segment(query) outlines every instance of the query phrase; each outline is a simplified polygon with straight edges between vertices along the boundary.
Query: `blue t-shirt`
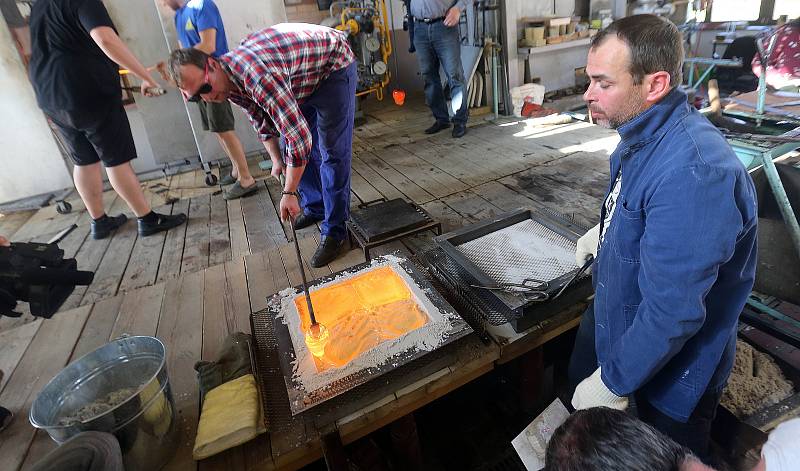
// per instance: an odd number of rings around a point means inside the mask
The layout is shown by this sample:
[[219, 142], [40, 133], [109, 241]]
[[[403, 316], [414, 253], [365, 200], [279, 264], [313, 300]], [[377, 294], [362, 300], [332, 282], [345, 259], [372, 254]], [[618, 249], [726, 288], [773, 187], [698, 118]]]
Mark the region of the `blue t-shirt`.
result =
[[179, 41], [183, 47], [193, 47], [201, 42], [200, 31], [212, 28], [216, 30], [216, 48], [212, 55], [214, 57], [218, 57], [228, 52], [228, 46], [224, 27], [220, 13], [215, 3], [211, 0], [189, 0], [181, 9], [177, 10], [175, 17], [175, 25]]

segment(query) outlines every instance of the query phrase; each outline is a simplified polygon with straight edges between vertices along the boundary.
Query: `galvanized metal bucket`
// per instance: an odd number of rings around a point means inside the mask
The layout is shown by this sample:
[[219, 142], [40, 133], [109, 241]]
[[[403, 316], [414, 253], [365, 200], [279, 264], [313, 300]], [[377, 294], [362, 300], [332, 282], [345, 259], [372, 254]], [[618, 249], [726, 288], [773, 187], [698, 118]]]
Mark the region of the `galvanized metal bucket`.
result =
[[135, 470], [158, 470], [172, 457], [177, 436], [175, 408], [166, 368], [166, 352], [163, 343], [155, 337], [143, 336], [131, 336], [117, 339], [80, 358], [66, 367], [47, 384], [33, 402], [29, 416], [32, 425], [46, 431], [58, 444], [81, 432], [91, 430], [113, 433], [119, 441], [126, 469]]

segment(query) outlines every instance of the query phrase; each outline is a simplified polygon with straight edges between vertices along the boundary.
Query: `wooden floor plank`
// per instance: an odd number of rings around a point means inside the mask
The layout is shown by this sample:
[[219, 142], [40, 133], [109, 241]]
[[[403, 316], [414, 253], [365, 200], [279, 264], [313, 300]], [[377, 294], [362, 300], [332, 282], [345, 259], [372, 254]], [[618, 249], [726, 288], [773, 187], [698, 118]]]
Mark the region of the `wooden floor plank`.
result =
[[492, 218], [503, 212], [502, 210], [481, 197], [479, 193], [468, 190], [446, 197], [441, 200], [471, 222], [474, 221], [479, 221]]
[[[157, 282], [161, 282], [179, 276], [181, 268], [181, 263], [185, 246], [185, 237], [188, 224], [184, 224], [172, 229], [166, 233], [162, 254], [158, 270]], [[172, 215], [189, 213], [190, 199], [176, 201], [172, 206]]]
[[211, 195], [211, 210], [209, 224], [209, 266], [220, 264], [231, 260], [231, 238], [228, 224], [227, 203], [221, 195]]
[[400, 172], [388, 164], [375, 154], [368, 152], [361, 152], [357, 158], [376, 172], [380, 174], [396, 188], [414, 202], [421, 204], [436, 199], [430, 193], [418, 185]]
[[232, 259], [240, 258], [250, 253], [242, 210], [241, 199], [236, 199], [227, 202], [229, 234], [230, 235], [231, 253]]
[[447, 147], [437, 144], [430, 140], [426, 140], [423, 145], [413, 144], [402, 146], [405, 151], [413, 154], [429, 164], [434, 165], [470, 186], [474, 186], [500, 176], [489, 169], [481, 159], [481, 164], [475, 163], [464, 156], [472, 152], [452, 152], [453, 147]]
[[383, 197], [379, 191], [356, 171], [352, 170], [351, 173], [351, 188], [358, 198], [361, 203], [367, 203], [379, 199]]
[[525, 195], [548, 208], [574, 218], [579, 223], [591, 228], [591, 221], [595, 221], [600, 210], [601, 199], [577, 191], [573, 188], [563, 185], [544, 176], [538, 175], [532, 171], [521, 172], [499, 181]]
[[181, 274], [193, 272], [208, 267], [209, 261], [209, 229], [210, 207], [210, 195], [193, 197], [190, 202], [189, 217], [186, 230], [185, 245], [181, 262]]
[[21, 211], [5, 213], [0, 214], [0, 234], [9, 239], [14, 240], [12, 238], [22, 226], [29, 221], [36, 211], [30, 210], [25, 211]]
[[245, 259], [246, 267], [247, 284], [249, 291], [250, 308], [253, 313], [266, 308], [267, 304], [266, 298], [290, 286], [288, 280], [284, 267], [279, 249], [276, 247], [266, 252], [248, 255]]
[[[95, 240], [91, 236], [87, 236], [82, 245], [75, 256], [79, 270], [96, 272], [107, 251], [112, 239], [111, 237], [99, 240]], [[72, 309], [82, 304], [82, 300], [89, 287], [77, 286], [62, 306], [62, 310]]]
[[[85, 327], [77, 343], [69, 361], [73, 361], [105, 344], [112, 339], [112, 333], [122, 306], [124, 299], [124, 295], [120, 295], [102, 300], [93, 305]], [[148, 302], [147, 297], [144, 301]]]
[[225, 339], [231, 332], [226, 321], [224, 294], [226, 290], [225, 269], [224, 263], [205, 269], [203, 295], [203, 318], [202, 323], [203, 327], [201, 359], [207, 361], [215, 361]]
[[272, 206], [265, 205], [264, 210], [267, 215], [268, 232], [271, 236], [276, 246], [281, 245], [290, 239], [290, 227], [281, 223], [279, 215], [279, 210], [283, 187], [275, 178], [269, 177], [264, 179], [264, 184], [266, 185]]
[[388, 200], [399, 198], [405, 198], [405, 195], [400, 191], [391, 183], [384, 178], [379, 173], [369, 166], [364, 163], [358, 158], [354, 156], [351, 167], [354, 172], [356, 172], [366, 180], [370, 182], [379, 193]]
[[136, 240], [138, 236], [135, 222], [129, 221], [123, 226], [117, 229], [102, 260], [96, 270], [94, 279], [80, 303], [87, 304], [109, 297], [114, 296], [117, 292], [124, 273], [127, 267]]
[[24, 419], [31, 406], [36, 395], [66, 364], [88, 317], [91, 306], [84, 306], [60, 314], [42, 323], [40, 327], [0, 396], [0, 404], [21, 416], [11, 422], [7, 429], [3, 431], [3, 438], [0, 442], [0, 469], [17, 470], [23, 462], [34, 436], [35, 429]]
[[[146, 237], [138, 237], [133, 248], [128, 265], [123, 275], [120, 285], [119, 292], [125, 292], [144, 286], [152, 285], [156, 280], [167, 234], [166, 232], [162, 232]], [[155, 208], [155, 211], [161, 214], [169, 214], [171, 210], [170, 206]]]
[[178, 414], [177, 421], [179, 438], [173, 457], [163, 469], [183, 471], [196, 468], [196, 464], [192, 457], [192, 453], [199, 415], [199, 394], [195, 372], [193, 366], [202, 352], [203, 306], [204, 271], [185, 274], [167, 282], [163, 304], [156, 334], [165, 344], [167, 351], [167, 368]]
[[268, 220], [269, 209], [272, 205], [271, 199], [264, 183], [259, 182], [259, 192], [249, 197], [241, 199], [242, 209], [247, 237], [249, 245], [249, 249], [251, 253], [255, 253], [264, 251], [277, 245], [272, 238]]
[[448, 173], [410, 153], [400, 146], [395, 146], [381, 149], [379, 157], [413, 182], [423, 188], [435, 197], [440, 198], [466, 189], [468, 185]]
[[0, 391], [1, 393], [9, 380], [23, 355], [42, 324], [43, 320], [36, 320], [6, 331], [0, 332], [0, 370], [4, 374], [0, 380]]
[[495, 206], [507, 212], [522, 208], [529, 208], [537, 205], [534, 201], [526, 196], [497, 181], [492, 181], [474, 188], [473, 191], [488, 201]]
[[133, 335], [155, 335], [159, 320], [159, 316], [165, 297], [165, 283], [160, 283], [152, 286], [140, 288], [125, 294], [119, 308], [118, 315], [110, 334], [110, 338], [117, 338], [124, 334]]
[[236, 260], [230, 261], [225, 264], [225, 287], [224, 296], [226, 321], [230, 332], [241, 332], [250, 333], [250, 324], [249, 319], [251, 311], [247, 281], [246, 269], [244, 259], [241, 258]]

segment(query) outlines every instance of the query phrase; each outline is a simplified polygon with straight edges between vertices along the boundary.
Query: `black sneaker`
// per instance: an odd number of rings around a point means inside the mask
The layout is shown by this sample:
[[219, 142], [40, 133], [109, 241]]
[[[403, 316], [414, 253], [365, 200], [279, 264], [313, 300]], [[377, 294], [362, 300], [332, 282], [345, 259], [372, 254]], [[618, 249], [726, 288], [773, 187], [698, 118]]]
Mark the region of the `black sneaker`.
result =
[[127, 221], [127, 217], [123, 214], [116, 216], [106, 216], [99, 220], [91, 220], [91, 234], [93, 239], [99, 240], [107, 237], [115, 230], [121, 226]]
[[324, 236], [319, 246], [315, 252], [311, 260], [311, 266], [315, 268], [319, 268], [323, 267], [332, 261], [337, 258], [341, 249], [344, 245], [345, 241], [343, 240], [335, 239], [331, 237]]
[[321, 221], [323, 219], [312, 216], [304, 214], [302, 214], [296, 218], [294, 222], [294, 226], [296, 230], [302, 229], [308, 227]]
[[13, 418], [13, 413], [9, 410], [3, 407], [0, 407], [0, 431], [4, 430], [11, 422]]
[[146, 237], [162, 231], [166, 231], [170, 229], [181, 225], [185, 223], [187, 218], [185, 214], [181, 213], [174, 215], [164, 215], [152, 212], [154, 216], [151, 221], [140, 218], [137, 220], [138, 224], [138, 232], [140, 237]]
[[446, 129], [450, 127], [450, 123], [437, 121], [433, 125], [426, 129], [424, 131], [425, 134], [433, 134], [437, 133], [442, 130]]
[[460, 138], [464, 136], [466, 134], [467, 130], [466, 126], [462, 124], [456, 124], [453, 129], [452, 133], [452, 137], [455, 138]]

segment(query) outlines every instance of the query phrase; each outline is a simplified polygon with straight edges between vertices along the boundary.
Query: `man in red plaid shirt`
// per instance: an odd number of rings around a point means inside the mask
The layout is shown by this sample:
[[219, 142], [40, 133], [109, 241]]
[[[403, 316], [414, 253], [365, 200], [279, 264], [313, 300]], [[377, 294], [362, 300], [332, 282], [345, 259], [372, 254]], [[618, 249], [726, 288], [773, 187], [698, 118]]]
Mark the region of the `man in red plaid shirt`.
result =
[[[280, 204], [280, 215], [283, 221], [294, 218], [296, 228], [304, 228], [321, 220], [322, 240], [311, 261], [312, 266], [321, 267], [335, 259], [346, 238], [345, 222], [349, 216], [350, 188], [350, 172], [357, 77], [355, 58], [344, 33], [324, 26], [286, 23], [273, 26], [251, 34], [236, 48], [216, 59], [194, 48], [174, 50], [170, 57], [170, 73], [187, 100], [200, 98], [209, 102], [232, 101], [246, 112], [264, 144], [273, 164], [272, 175], [277, 177], [284, 172], [286, 179]], [[278, 140], [279, 136], [285, 146], [283, 159]], [[298, 203], [302, 194], [302, 211]]]

